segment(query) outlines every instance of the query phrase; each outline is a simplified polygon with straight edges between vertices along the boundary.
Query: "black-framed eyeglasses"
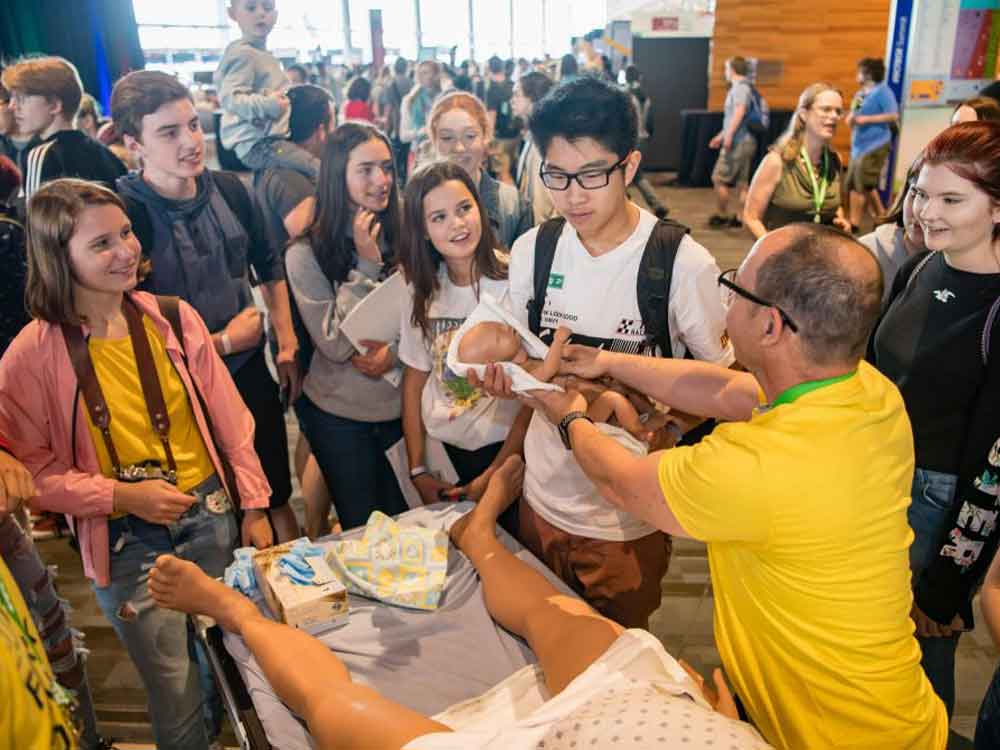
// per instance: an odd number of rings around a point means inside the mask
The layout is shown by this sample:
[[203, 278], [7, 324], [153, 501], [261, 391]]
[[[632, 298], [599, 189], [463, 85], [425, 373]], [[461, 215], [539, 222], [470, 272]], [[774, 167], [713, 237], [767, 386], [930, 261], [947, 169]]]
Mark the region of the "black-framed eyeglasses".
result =
[[798, 326], [781, 307], [758, 296], [738, 285], [734, 281], [738, 269], [730, 269], [721, 273], [718, 278], [718, 284], [726, 289], [723, 299], [723, 303], [727, 309], [731, 307], [734, 300], [734, 295], [738, 295], [760, 306], [773, 308], [777, 310], [784, 325], [788, 327], [794, 333], [798, 333]]
[[571, 181], [575, 180], [584, 190], [594, 190], [606, 187], [609, 183], [611, 174], [616, 170], [624, 166], [631, 152], [608, 168], [598, 168], [588, 169], [575, 173], [569, 173], [558, 171], [545, 171], [544, 165], [540, 168], [539, 173], [543, 183], [549, 190], [564, 191], [569, 188]]

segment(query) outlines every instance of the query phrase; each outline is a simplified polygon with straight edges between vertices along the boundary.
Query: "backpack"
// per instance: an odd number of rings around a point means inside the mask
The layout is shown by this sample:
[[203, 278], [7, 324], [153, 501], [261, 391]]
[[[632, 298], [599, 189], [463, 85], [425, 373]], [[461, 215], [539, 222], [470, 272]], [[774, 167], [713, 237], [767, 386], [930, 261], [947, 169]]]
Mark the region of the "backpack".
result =
[[751, 104], [745, 116], [745, 121], [749, 132], [755, 136], [768, 134], [770, 125], [770, 110], [767, 102], [756, 88], [748, 82], [751, 94]]
[[[679, 246], [685, 235], [690, 231], [688, 227], [668, 219], [657, 221], [644, 249], [637, 276], [637, 299], [648, 342], [658, 345], [662, 356], [668, 357], [672, 356], [667, 308], [674, 264]], [[541, 330], [541, 317], [557, 244], [565, 223], [565, 218], [557, 217], [544, 222], [539, 228], [535, 244], [535, 259], [533, 283], [533, 298], [528, 302], [529, 328], [537, 336]]]

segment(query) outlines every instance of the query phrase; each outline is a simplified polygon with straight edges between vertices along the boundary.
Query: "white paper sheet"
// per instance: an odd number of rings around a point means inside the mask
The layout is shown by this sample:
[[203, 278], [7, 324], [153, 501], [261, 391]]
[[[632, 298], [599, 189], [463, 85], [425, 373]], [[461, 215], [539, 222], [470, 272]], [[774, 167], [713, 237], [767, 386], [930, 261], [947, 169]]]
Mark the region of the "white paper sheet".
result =
[[[384, 453], [392, 468], [405, 499], [410, 508], [419, 508], [424, 506], [422, 498], [410, 479], [408, 454], [406, 450], [405, 440], [401, 439]], [[458, 476], [442, 443], [425, 435], [424, 465], [441, 480], [453, 484], [458, 484]]]
[[[402, 273], [398, 271], [390, 276], [359, 302], [347, 315], [341, 323], [341, 330], [359, 352], [366, 352], [365, 348], [360, 342], [364, 340], [384, 341], [391, 344], [399, 341], [402, 309], [408, 298]], [[398, 365], [382, 376], [396, 388], [400, 384], [402, 376], [402, 368]]]

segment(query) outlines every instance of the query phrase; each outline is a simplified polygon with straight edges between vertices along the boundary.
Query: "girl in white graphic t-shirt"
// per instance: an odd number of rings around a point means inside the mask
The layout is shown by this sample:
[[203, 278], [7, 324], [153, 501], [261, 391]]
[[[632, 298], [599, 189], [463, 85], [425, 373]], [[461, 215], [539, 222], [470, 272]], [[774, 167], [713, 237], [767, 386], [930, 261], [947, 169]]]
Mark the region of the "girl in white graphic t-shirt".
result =
[[[506, 259], [495, 250], [495, 240], [478, 193], [467, 171], [456, 163], [438, 162], [419, 170], [408, 182], [404, 196], [404, 226], [401, 262], [412, 304], [404, 306], [398, 359], [405, 365], [402, 402], [403, 425], [412, 482], [426, 504], [464, 496], [475, 500], [482, 494], [489, 476], [518, 446], [509, 443], [505, 452], [502, 448], [520, 407], [516, 402], [494, 399], [452, 372], [445, 362], [450, 339], [479, 302], [480, 295], [486, 292], [503, 305], [508, 295]], [[425, 451], [427, 435], [442, 442], [460, 480], [457, 487], [441, 480], [426, 468]], [[501, 521], [513, 533], [513, 517]]]

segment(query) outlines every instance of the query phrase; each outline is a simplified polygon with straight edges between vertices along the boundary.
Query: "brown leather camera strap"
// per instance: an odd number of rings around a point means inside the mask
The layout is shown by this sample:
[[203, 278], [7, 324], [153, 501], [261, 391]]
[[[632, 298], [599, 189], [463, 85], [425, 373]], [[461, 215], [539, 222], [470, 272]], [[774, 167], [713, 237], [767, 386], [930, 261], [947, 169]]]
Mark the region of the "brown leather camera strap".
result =
[[111, 417], [97, 378], [81, 328], [63, 322], [61, 326], [69, 357], [92, 422], [100, 431], [108, 453], [116, 477], [121, 475], [121, 464], [110, 434]]
[[127, 296], [123, 304], [123, 312], [128, 326], [145, 401], [152, 425], [163, 445], [171, 478], [176, 481], [177, 467], [169, 442], [170, 421], [160, 381], [140, 311]]
[[[122, 309], [128, 327], [144, 398], [152, 425], [164, 448], [171, 479], [176, 480], [177, 467], [169, 442], [170, 422], [154, 360], [140, 312], [126, 296]], [[122, 466], [112, 440], [110, 430], [111, 416], [93, 365], [89, 350], [80, 327], [65, 324], [61, 325], [69, 356], [92, 421], [100, 431], [116, 476], [122, 476]]]

